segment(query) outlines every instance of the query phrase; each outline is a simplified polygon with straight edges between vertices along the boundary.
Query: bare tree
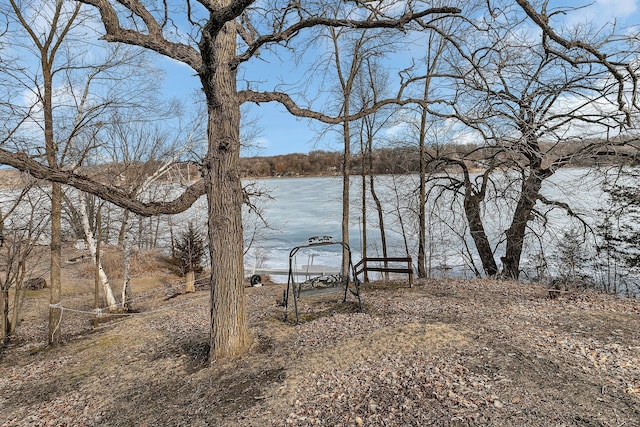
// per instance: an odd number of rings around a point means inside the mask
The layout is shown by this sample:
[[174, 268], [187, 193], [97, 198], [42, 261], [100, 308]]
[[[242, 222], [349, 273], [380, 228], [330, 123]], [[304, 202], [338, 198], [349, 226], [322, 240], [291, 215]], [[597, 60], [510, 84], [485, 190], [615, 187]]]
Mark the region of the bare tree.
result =
[[[487, 201], [491, 194], [503, 197], [512, 194], [510, 222], [504, 236], [505, 244], [501, 275], [516, 280], [520, 273], [520, 263], [529, 221], [541, 212], [535, 205], [540, 204], [565, 210], [569, 215], [575, 215], [566, 201], [546, 199], [541, 192], [542, 183], [560, 168], [574, 163], [580, 158], [591, 158], [609, 150], [611, 144], [605, 137], [602, 142], [585, 139], [594, 133], [607, 134], [607, 130], [620, 128], [628, 119], [628, 110], [620, 110], [619, 95], [620, 85], [608, 66], [614, 63], [586, 57], [581, 42], [551, 45], [546, 35], [540, 41], [525, 32], [513, 31], [523, 23], [522, 10], [501, 10], [499, 20], [490, 17], [472, 33], [474, 42], [449, 39], [456, 47], [460, 55], [451, 65], [452, 74], [459, 76], [456, 95], [449, 104], [448, 110], [434, 109], [434, 113], [458, 121], [467, 134], [481, 139], [484, 143], [478, 149], [461, 156], [442, 156], [435, 160], [456, 168], [457, 175], [447, 176], [450, 189], [459, 193], [464, 201], [464, 209], [471, 234], [486, 274], [494, 277], [500, 270], [494, 256], [496, 249], [487, 233], [485, 223]], [[574, 35], [588, 41], [584, 46], [600, 46], [602, 53], [607, 48], [611, 58], [617, 57], [612, 36], [594, 35], [588, 32]], [[474, 175], [471, 167], [479, 167], [483, 171]], [[616, 66], [623, 64], [621, 57]]]
[[[53, 78], [56, 71], [56, 60], [62, 43], [79, 21], [80, 5], [73, 5], [60, 1], [42, 9], [42, 14], [26, 14], [28, 5], [20, 4], [14, 0], [10, 0], [10, 11], [16, 22], [26, 34], [23, 47], [26, 51], [34, 52], [34, 59], [40, 62], [39, 73], [27, 76], [24, 83], [30, 88], [39, 105], [42, 118], [42, 130], [44, 134], [44, 154], [47, 166], [52, 169], [58, 169], [61, 164], [60, 153], [65, 151], [56, 137], [54, 126], [54, 93]], [[60, 280], [62, 231], [61, 222], [62, 200], [62, 185], [53, 181], [51, 189], [51, 252], [50, 283], [51, 289], [48, 339], [50, 344], [58, 344], [61, 340], [60, 323], [62, 312], [60, 307], [61, 299], [61, 285]], [[41, 27], [40, 18], [47, 24]]]
[[[135, 85], [134, 72], [127, 80], [126, 91], [116, 92], [114, 88], [126, 89], [113, 70], [141, 55], [122, 48], [116, 48], [104, 56], [96, 55], [97, 64], [85, 59], [80, 46], [87, 48], [88, 33], [95, 36], [87, 22], [91, 17], [82, 11], [81, 4], [64, 0], [20, 2], [12, 0], [3, 6], [4, 17], [10, 29], [6, 36], [14, 48], [20, 49], [21, 55], [16, 58], [16, 65], [2, 74], [7, 86], [23, 93], [22, 101], [16, 99], [14, 117], [21, 123], [3, 142], [2, 147], [8, 153], [17, 153], [52, 171], [76, 171], [89, 151], [96, 150], [95, 139], [87, 136], [99, 132], [101, 115], [106, 109], [127, 104], [139, 93]], [[63, 182], [51, 180], [51, 257], [50, 280], [51, 290], [48, 340], [52, 345], [60, 342], [61, 291], [60, 276], [61, 267]]]
[[[361, 111], [366, 108], [374, 108], [377, 102], [368, 102], [356, 93], [364, 77], [369, 71], [367, 66], [371, 64], [372, 58], [384, 56], [398, 45], [394, 41], [395, 33], [383, 30], [365, 32], [344, 27], [329, 27], [326, 31], [327, 42], [330, 46], [327, 53], [328, 58], [321, 56], [317, 59], [319, 64], [327, 64], [324, 72], [331, 85], [329, 110], [338, 111], [343, 119], [339, 126], [339, 132], [343, 147], [342, 168], [342, 202], [341, 241], [350, 244], [349, 230], [350, 210], [351, 199], [350, 192], [351, 185], [353, 140], [355, 136], [352, 123], [349, 119], [353, 111]], [[345, 246], [343, 250], [343, 260], [342, 267], [345, 272], [348, 268], [348, 259]], [[337, 4], [334, 13], [338, 16], [342, 13], [343, 5]], [[366, 12], [371, 20], [375, 17], [375, 11]], [[383, 65], [378, 61], [377, 65], [380, 69]], [[355, 4], [352, 9], [358, 10]], [[325, 40], [320, 38], [320, 43]]]
[[[250, 9], [251, 2], [198, 2], [198, 8], [192, 8], [188, 1], [183, 8], [148, 9], [138, 0], [122, 4], [124, 10], [115, 7], [115, 3], [104, 0], [82, 0], [99, 9], [106, 32], [105, 40], [138, 45], [187, 64], [198, 73], [206, 99], [208, 119], [208, 150], [203, 159], [203, 181], [188, 190], [174, 202], [144, 203], [130, 198], [122, 192], [112, 192], [106, 187], [91, 185], [91, 181], [73, 176], [73, 185], [81, 189], [92, 187], [95, 194], [140, 213], [151, 214], [174, 212], [184, 209], [202, 193], [206, 192], [209, 209], [209, 246], [212, 262], [211, 281], [212, 285], [211, 360], [240, 353], [249, 345], [249, 340], [243, 290], [242, 237], [241, 208], [243, 197], [238, 171], [240, 103], [250, 101], [277, 101], [285, 103], [294, 114], [322, 119], [333, 124], [341, 123], [346, 118], [326, 116], [298, 106], [285, 94], [275, 92], [263, 93], [246, 90], [239, 92], [236, 87], [236, 75], [238, 67], [259, 53], [259, 49], [279, 43], [285, 44], [300, 31], [320, 26], [333, 27], [347, 26], [364, 29], [377, 27], [400, 28], [420, 18], [439, 13], [456, 13], [456, 9], [446, 8], [407, 9], [406, 13], [393, 17], [382, 14], [375, 20], [359, 20], [342, 11], [339, 17], [325, 15], [322, 9], [314, 7], [308, 10], [300, 4], [274, 5], [273, 9]], [[179, 21], [191, 24], [184, 34], [173, 25]], [[181, 19], [167, 19], [175, 11], [182, 13]], [[46, 169], [39, 169], [39, 173], [52, 177]], [[239, 34], [243, 41], [239, 46], [235, 37]], [[183, 41], [198, 39], [197, 43], [188, 44]], [[13, 162], [15, 166], [28, 160], [20, 157], [21, 162]], [[170, 40], [171, 34], [178, 34], [178, 38]], [[372, 6], [363, 3], [362, 10]], [[68, 182], [70, 177], [66, 176], [63, 180]], [[144, 30], [137, 30], [141, 24]]]
[[[96, 275], [103, 291], [107, 306], [110, 310], [114, 310], [117, 306], [117, 302], [115, 298], [107, 276], [102, 266], [100, 259], [100, 249], [99, 245], [100, 239], [100, 232], [99, 227], [97, 227], [98, 237], [96, 242], [91, 226], [89, 223], [89, 217], [87, 211], [86, 194], [79, 194], [79, 211], [81, 218], [85, 237], [94, 266], [97, 271]], [[101, 206], [98, 206], [98, 217], [99, 219]], [[100, 221], [96, 220], [96, 225], [100, 226]]]
[[640, 232], [637, 226], [640, 215], [640, 197], [637, 190], [640, 177], [636, 161], [628, 165], [607, 170], [602, 185], [606, 200], [601, 212], [602, 216], [597, 225], [597, 251], [599, 255], [595, 267], [602, 272], [602, 287], [609, 292], [616, 293], [624, 291], [629, 295], [638, 295], [640, 284], [637, 279], [640, 268]]
[[[427, 36], [424, 63], [425, 70], [423, 76], [414, 76], [409, 74], [409, 70], [405, 71], [408, 79], [422, 83], [422, 93], [424, 104], [416, 106], [419, 121], [415, 124], [415, 128], [408, 131], [416, 136], [419, 149], [419, 179], [417, 220], [418, 224], [418, 246], [417, 263], [418, 277], [427, 277], [429, 273], [426, 266], [427, 262], [427, 192], [427, 176], [429, 159], [428, 146], [434, 146], [436, 141], [429, 141], [431, 130], [435, 125], [434, 121], [429, 115], [428, 105], [439, 102], [437, 92], [439, 88], [438, 81], [441, 57], [447, 53], [448, 40], [437, 32], [429, 32]], [[447, 26], [446, 33], [452, 34], [451, 21], [445, 22], [440, 21], [439, 25]]]
[[[29, 172], [34, 176], [69, 184], [141, 214], [174, 213], [185, 209], [202, 194], [207, 194], [208, 210], [209, 248], [212, 260], [211, 287], [211, 360], [238, 354], [244, 351], [250, 343], [243, 291], [242, 237], [241, 208], [243, 197], [238, 169], [240, 105], [245, 102], [280, 102], [293, 114], [334, 124], [363, 117], [383, 105], [417, 102], [421, 100], [393, 98], [379, 103], [373, 108], [361, 110], [349, 116], [325, 114], [296, 103], [288, 94], [276, 91], [262, 92], [250, 89], [237, 90], [237, 69], [267, 49], [278, 45], [287, 48], [301, 32], [312, 31], [320, 27], [349, 27], [364, 30], [375, 28], [407, 29], [423, 18], [459, 13], [459, 9], [447, 7], [430, 7], [418, 2], [398, 2], [397, 7], [390, 7], [382, 2], [356, 2], [357, 10], [352, 9], [352, 2], [344, 2], [339, 15], [326, 13], [323, 4], [286, 2], [255, 6], [251, 0], [186, 1], [180, 4], [158, 3], [152, 8], [138, 0], [80, 0], [98, 9], [105, 29], [104, 39], [143, 47], [186, 64], [198, 74], [206, 100], [208, 120], [208, 148], [202, 159], [203, 181], [186, 189], [182, 195], [171, 201], [147, 202], [133, 199], [126, 193], [72, 172], [44, 165], [25, 154], [0, 150], [0, 161]], [[605, 62], [596, 49], [578, 48], [599, 62]], [[372, 19], [358, 19], [363, 11]], [[528, 2], [520, 1], [522, 7], [530, 6]]]
[[[388, 255], [388, 249], [382, 204], [376, 190], [376, 179], [373, 169], [373, 161], [374, 141], [380, 138], [383, 130], [389, 126], [393, 113], [393, 109], [381, 109], [363, 118], [357, 122], [359, 130], [358, 135], [360, 144], [361, 170], [361, 181], [362, 251], [362, 257], [366, 258], [368, 254], [367, 246], [368, 242], [368, 201], [370, 195], [374, 203], [380, 237], [382, 255], [385, 259]], [[366, 57], [362, 73], [358, 76], [355, 94], [358, 99], [358, 105], [365, 107], [375, 105], [378, 99], [382, 99], [389, 84], [389, 74], [384, 70], [376, 57]], [[364, 270], [364, 282], [368, 281], [368, 272]], [[387, 267], [386, 260], [383, 267]]]
[[[30, 275], [37, 274], [36, 269], [41, 254], [36, 254], [37, 243], [47, 224], [47, 216], [40, 207], [42, 200], [35, 192], [30, 192], [31, 185], [27, 182], [25, 186], [9, 205], [4, 207], [5, 211], [2, 216], [3, 230], [3, 240], [0, 246], [0, 344], [11, 336], [19, 325], [26, 286]], [[34, 277], [32, 283], [39, 284], [38, 280]]]

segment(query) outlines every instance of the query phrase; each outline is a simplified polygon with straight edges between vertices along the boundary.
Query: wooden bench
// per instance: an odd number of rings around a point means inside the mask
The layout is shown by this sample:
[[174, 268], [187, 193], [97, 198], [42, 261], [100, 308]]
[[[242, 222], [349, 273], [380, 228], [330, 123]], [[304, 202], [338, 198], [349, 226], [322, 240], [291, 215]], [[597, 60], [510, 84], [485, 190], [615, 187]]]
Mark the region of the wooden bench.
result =
[[[362, 273], [373, 272], [394, 273], [407, 274], [409, 279], [409, 286], [412, 287], [413, 283], [413, 272], [412, 257], [365, 257], [354, 266], [355, 274], [356, 277]], [[397, 264], [406, 264], [406, 266], [398, 267]], [[390, 266], [391, 263], [395, 266]]]

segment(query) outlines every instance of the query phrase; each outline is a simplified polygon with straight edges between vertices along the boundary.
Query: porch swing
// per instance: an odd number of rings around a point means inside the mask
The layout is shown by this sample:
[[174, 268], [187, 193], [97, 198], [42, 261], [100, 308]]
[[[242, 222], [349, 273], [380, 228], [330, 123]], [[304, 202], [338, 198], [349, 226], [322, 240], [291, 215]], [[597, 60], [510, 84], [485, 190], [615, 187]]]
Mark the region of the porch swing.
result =
[[[347, 243], [335, 240], [329, 236], [310, 237], [305, 244], [294, 247], [289, 253], [289, 266], [287, 287], [283, 295], [284, 321], [288, 321], [289, 303], [290, 296], [293, 300], [294, 309], [297, 325], [299, 322], [298, 299], [334, 293], [343, 292], [343, 303], [347, 302], [347, 295], [351, 294], [357, 298], [359, 310], [363, 310], [360, 294], [360, 282], [356, 276], [350, 248]], [[301, 249], [317, 248], [324, 246], [340, 246], [348, 258], [348, 271], [344, 272], [342, 268], [338, 271], [328, 271], [316, 276], [311, 276], [309, 268], [298, 269], [295, 263], [295, 257]], [[303, 281], [299, 281], [301, 277], [305, 277]]]

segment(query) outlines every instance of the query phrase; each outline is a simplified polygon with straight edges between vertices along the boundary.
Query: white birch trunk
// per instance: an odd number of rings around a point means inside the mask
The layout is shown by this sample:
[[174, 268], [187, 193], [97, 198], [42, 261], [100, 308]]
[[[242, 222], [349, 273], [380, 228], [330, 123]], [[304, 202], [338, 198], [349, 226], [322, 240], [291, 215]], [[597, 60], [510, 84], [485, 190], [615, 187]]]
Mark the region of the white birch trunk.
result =
[[122, 303], [122, 309], [128, 311], [130, 308], [130, 300], [131, 296], [130, 283], [130, 254], [131, 254], [128, 236], [126, 230], [123, 241], [123, 255], [124, 259], [123, 274], [123, 282], [121, 299]]
[[91, 228], [90, 227], [86, 204], [83, 194], [80, 194], [80, 212], [82, 220], [82, 223], [91, 257], [94, 265], [98, 270], [100, 281], [106, 301], [107, 307], [111, 310], [117, 310], [117, 302], [112, 291], [108, 278], [102, 267], [101, 263], [97, 257], [96, 245]]

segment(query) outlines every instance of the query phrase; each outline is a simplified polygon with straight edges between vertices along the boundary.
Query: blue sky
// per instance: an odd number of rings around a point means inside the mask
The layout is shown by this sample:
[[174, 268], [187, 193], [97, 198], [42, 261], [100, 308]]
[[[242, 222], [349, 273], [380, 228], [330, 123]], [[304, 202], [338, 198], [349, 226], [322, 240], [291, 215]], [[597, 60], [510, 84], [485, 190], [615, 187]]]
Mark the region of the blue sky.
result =
[[[286, 111], [284, 107], [276, 103], [263, 103], [258, 106], [251, 104], [243, 105], [243, 118], [252, 123], [258, 133], [254, 141], [260, 148], [243, 151], [243, 156], [284, 154], [291, 153], [307, 153], [313, 150], [339, 150], [330, 137], [318, 142], [316, 138], [320, 124], [307, 119], [297, 118]], [[261, 60], [252, 60], [238, 73], [238, 85], [240, 89], [246, 87], [246, 80], [251, 80], [253, 90], [258, 90], [258, 86], [263, 90], [269, 90], [282, 81], [284, 75], [292, 78], [288, 83], [297, 83], [302, 77], [302, 68], [288, 65], [289, 61], [261, 56]], [[166, 72], [164, 87], [168, 94], [182, 99], [187, 103], [191, 102], [193, 95], [200, 87], [199, 79], [194, 75], [193, 70], [187, 66], [161, 57], [162, 65]]]
[[[256, 139], [261, 148], [259, 150], [245, 151], [242, 155], [271, 155], [291, 153], [306, 153], [312, 150], [340, 150], [340, 146], [335, 135], [329, 134], [319, 140], [318, 131], [322, 127], [319, 123], [295, 118], [275, 103], [265, 103], [258, 106], [249, 106], [247, 116], [257, 121], [259, 133]], [[552, 0], [551, 5], [584, 4], [588, 6], [564, 16], [565, 22], [569, 25], [592, 24], [597, 27], [606, 25], [615, 21], [623, 27], [640, 25], [639, 0], [608, 0], [582, 1], [567, 0], [563, 1]], [[239, 86], [243, 88], [242, 76], [254, 81], [260, 81], [263, 88], [278, 85], [284, 78], [297, 80], [310, 78], [301, 75], [301, 71], [288, 62], [265, 56], [259, 61], [252, 60], [243, 68], [239, 75]], [[165, 68], [167, 74], [165, 87], [168, 92], [188, 102], [193, 98], [193, 92], [199, 88], [199, 82], [191, 69], [181, 64], [167, 63]]]

